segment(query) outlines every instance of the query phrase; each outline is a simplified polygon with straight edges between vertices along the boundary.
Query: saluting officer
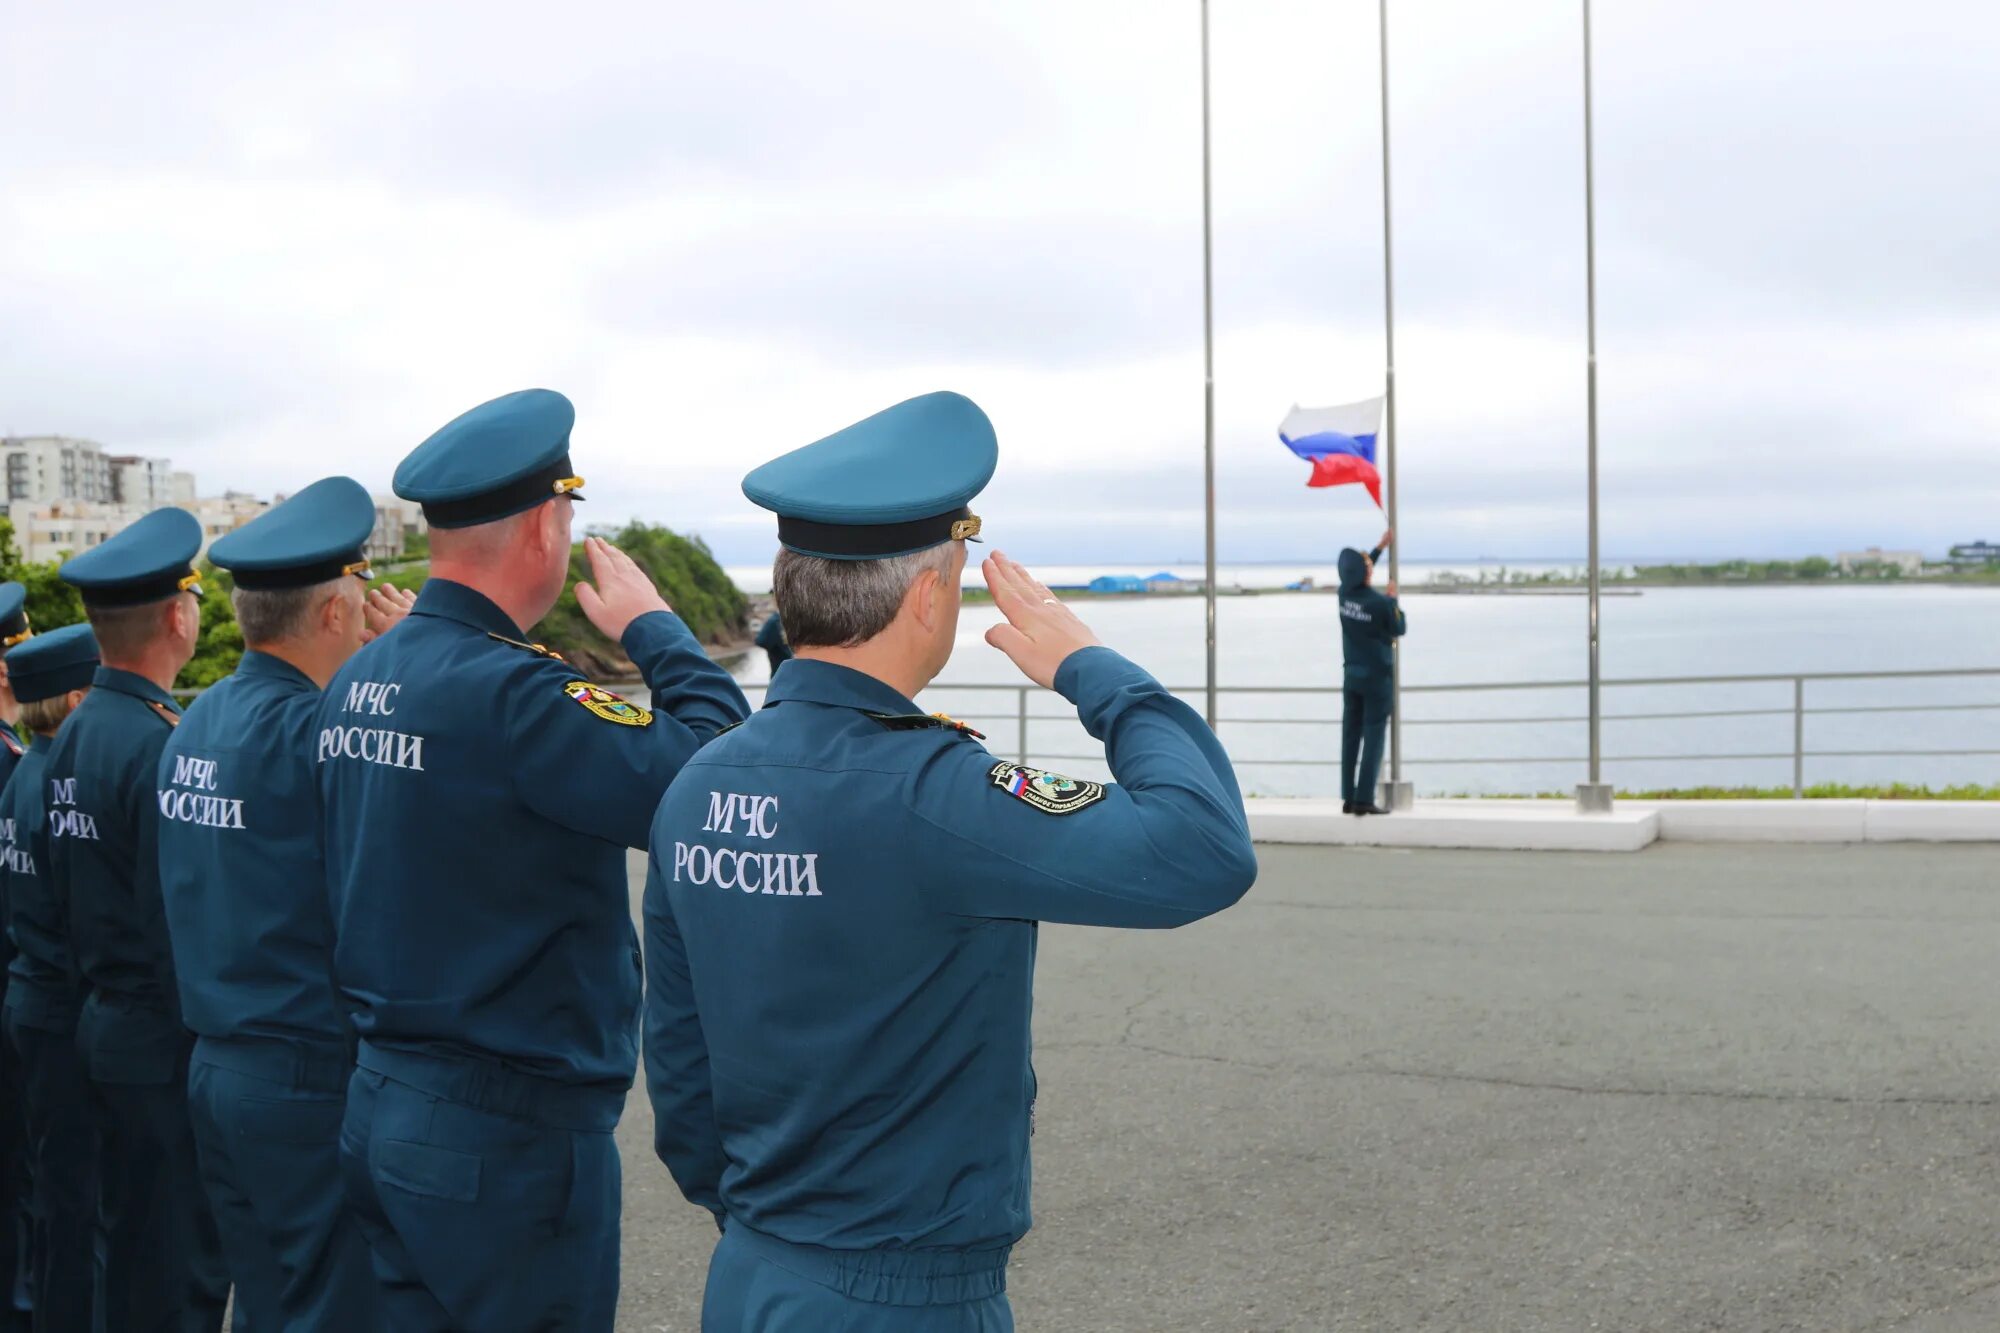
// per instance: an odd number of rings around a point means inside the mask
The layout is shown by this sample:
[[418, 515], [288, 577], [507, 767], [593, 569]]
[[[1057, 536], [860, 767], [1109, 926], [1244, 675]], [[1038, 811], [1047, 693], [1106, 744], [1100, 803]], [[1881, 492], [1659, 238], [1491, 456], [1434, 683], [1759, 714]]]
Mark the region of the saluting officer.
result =
[[[28, 1160], [21, 1069], [9, 1044], [0, 1037], [0, 1331], [29, 1328], [28, 1272], [31, 1231]], [[0, 664], [0, 787], [4, 787], [25, 751], [14, 728], [19, 719], [19, 704], [9, 688], [4, 664]], [[26, 589], [17, 582], [0, 583], [0, 648], [10, 648], [32, 636], [25, 608]], [[0, 1005], [3, 1005], [15, 951], [9, 936], [6, 871], [0, 862]], [[0, 829], [0, 857], [12, 839]]]
[[1036, 1087], [1029, 1054], [1032, 968], [1039, 920], [1140, 928], [1179, 926], [1234, 904], [1257, 873], [1242, 801], [1229, 759], [1203, 720], [1136, 665], [1109, 649], [1024, 570], [996, 552], [983, 570], [1006, 622], [986, 635], [1035, 683], [1060, 691], [1107, 750], [1120, 786], [1074, 780], [995, 757], [961, 724], [923, 714], [911, 700], [944, 668], [954, 646], [966, 545], [982, 525], [965, 507], [991, 477], [998, 453], [991, 423], [968, 398], [939, 392], [902, 403], [751, 472], [744, 493], [779, 516], [775, 595], [795, 657], [774, 679], [761, 712], [703, 750], [674, 781], [654, 823], [644, 909], [647, 974], [645, 1052], [658, 1149], [684, 1193], [725, 1227], [708, 1274], [705, 1333], [1012, 1329], [1004, 1288], [1009, 1248], [1029, 1229], [1029, 1140]]
[[610, 1330], [617, 1300], [621, 1168], [612, 1134], [636, 1068], [640, 965], [627, 888], [626, 847], [644, 847], [649, 818], [672, 776], [703, 741], [747, 715], [745, 699], [629, 557], [595, 538], [585, 544], [594, 582], [578, 584], [577, 600], [594, 625], [623, 646], [651, 688], [651, 709], [620, 699], [527, 638], [561, 593], [570, 567], [572, 509], [583, 481], [570, 466], [571, 403], [551, 390], [524, 390], [473, 409], [436, 432], [397, 468], [396, 494], [422, 503], [431, 528], [432, 572], [406, 623], [358, 652], [325, 691], [315, 742], [334, 915], [336, 977], [361, 1038], [341, 1144], [353, 1203], [373, 1250], [391, 1329]]
[[209, 559], [234, 575], [233, 603], [247, 648], [236, 671], [195, 699], [168, 743], [158, 771], [160, 882], [187, 1026], [197, 1035], [190, 1072], [191, 1112], [203, 1176], [235, 1285], [237, 1309], [256, 1329], [348, 1331], [380, 1328], [379, 1301], [365, 1243], [345, 1203], [337, 1140], [353, 1065], [352, 1029], [332, 983], [332, 934], [315, 778], [315, 716], [322, 687], [365, 640], [401, 619], [409, 594], [365, 587], [370, 572], [364, 550], [377, 516], [370, 494], [352, 478], [324, 478], [212, 545]]
[[10, 965], [4, 1019], [8, 1043], [20, 1062], [33, 1217], [28, 1284], [36, 1333], [91, 1328], [91, 1240], [97, 1189], [97, 1151], [88, 1082], [75, 1040], [82, 994], [69, 944], [67, 906], [48, 877], [45, 820], [46, 758], [57, 731], [88, 692], [99, 662], [96, 640], [88, 625], [74, 625], [27, 638], [5, 652], [4, 665], [25, 723], [36, 738], [0, 795], [8, 932], [18, 949]]
[[[5, 786], [26, 750], [15, 730], [21, 718], [20, 700], [12, 687], [3, 657], [0, 657], [0, 786]], [[34, 634], [26, 608], [26, 589], [21, 583], [9, 581], [0, 584], [0, 655], [32, 638]]]
[[183, 1023], [159, 888], [157, 773], [160, 755], [181, 714], [169, 690], [193, 654], [198, 639], [200, 582], [190, 565], [201, 544], [201, 525], [187, 510], [157, 510], [60, 567], [59, 576], [79, 589], [103, 657], [90, 692], [56, 736], [47, 760], [49, 866], [57, 894], [69, 904], [71, 947], [88, 990], [77, 1029], [96, 1112], [99, 1147], [98, 1223], [103, 1251], [97, 1296], [99, 1327], [105, 1330], [217, 1329], [229, 1287], [213, 1219], [199, 1182], [187, 1100], [188, 1058], [193, 1042]]
[[91, 1329], [92, 1231], [97, 1189], [97, 1152], [88, 1083], [75, 1040], [81, 993], [68, 943], [68, 910], [48, 875], [44, 818], [46, 757], [58, 730], [87, 693], [99, 662], [95, 636], [88, 625], [72, 625], [27, 638], [5, 652], [4, 666], [33, 742], [0, 795], [0, 872], [8, 890], [6, 928], [18, 949], [10, 966], [4, 1016], [7, 1042], [19, 1061], [31, 1196], [28, 1288], [36, 1333]]

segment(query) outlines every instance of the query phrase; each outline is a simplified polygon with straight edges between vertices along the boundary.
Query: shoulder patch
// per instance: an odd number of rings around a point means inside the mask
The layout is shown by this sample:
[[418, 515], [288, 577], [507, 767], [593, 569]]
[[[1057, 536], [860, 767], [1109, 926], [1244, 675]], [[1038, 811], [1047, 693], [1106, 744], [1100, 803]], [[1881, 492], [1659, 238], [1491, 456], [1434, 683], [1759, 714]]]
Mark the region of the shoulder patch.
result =
[[541, 644], [525, 642], [494, 633], [489, 632], [488, 637], [497, 642], [525, 651], [560, 662], [564, 661], [561, 654]]
[[1104, 799], [1107, 789], [1100, 783], [1083, 781], [1003, 760], [990, 770], [989, 777], [993, 787], [1049, 815], [1070, 815]]
[[580, 679], [567, 682], [563, 688], [566, 695], [600, 718], [610, 722], [637, 727], [649, 726], [653, 720], [652, 712], [592, 683]]
[[148, 700], [147, 705], [171, 727], [177, 727], [181, 720], [181, 715], [173, 710], [156, 701]]

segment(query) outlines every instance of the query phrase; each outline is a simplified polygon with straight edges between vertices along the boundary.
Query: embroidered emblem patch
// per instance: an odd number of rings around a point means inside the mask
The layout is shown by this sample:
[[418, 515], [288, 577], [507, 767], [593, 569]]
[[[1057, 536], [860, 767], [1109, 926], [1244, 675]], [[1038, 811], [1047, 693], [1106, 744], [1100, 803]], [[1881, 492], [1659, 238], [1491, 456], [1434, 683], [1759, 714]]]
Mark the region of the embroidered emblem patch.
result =
[[625, 725], [643, 727], [649, 725], [653, 719], [651, 711], [627, 701], [617, 694], [582, 680], [572, 680], [564, 685], [564, 693], [597, 716], [608, 721]]
[[1102, 800], [1107, 792], [1102, 784], [1073, 779], [1062, 775], [1004, 761], [995, 765], [989, 775], [996, 788], [1049, 815], [1070, 815]]

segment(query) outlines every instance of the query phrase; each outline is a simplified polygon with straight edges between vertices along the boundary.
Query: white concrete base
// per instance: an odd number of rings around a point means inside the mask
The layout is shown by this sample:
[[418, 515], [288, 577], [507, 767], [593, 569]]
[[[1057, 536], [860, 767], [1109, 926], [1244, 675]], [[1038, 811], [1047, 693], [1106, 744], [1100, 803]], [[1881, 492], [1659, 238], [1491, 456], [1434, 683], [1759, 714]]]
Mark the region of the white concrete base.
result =
[[2000, 802], [1894, 801], [1879, 800], [1866, 802], [1866, 839], [1872, 842], [1899, 841], [1965, 841], [2000, 842]]
[[1837, 800], [1759, 800], [1619, 801], [1611, 814], [1580, 814], [1571, 801], [1451, 799], [1418, 801], [1412, 811], [1374, 818], [1343, 815], [1338, 800], [1259, 797], [1246, 802], [1253, 838], [1268, 843], [1494, 850], [1637, 851], [1659, 840], [1710, 842], [1837, 843], [1904, 841], [2000, 841], [2000, 802]]
[[1863, 800], [1690, 800], [1619, 803], [1656, 811], [1661, 818], [1660, 836], [1663, 840], [1711, 842], [1848, 843], [1867, 841], [1867, 810], [1871, 802]]
[[1619, 810], [1607, 815], [1579, 815], [1570, 802], [1419, 800], [1412, 811], [1383, 816], [1357, 817], [1343, 814], [1338, 800], [1253, 799], [1246, 802], [1253, 837], [1259, 842], [1305, 844], [1458, 849], [1633, 852], [1652, 844], [1658, 833], [1659, 817], [1650, 811]]

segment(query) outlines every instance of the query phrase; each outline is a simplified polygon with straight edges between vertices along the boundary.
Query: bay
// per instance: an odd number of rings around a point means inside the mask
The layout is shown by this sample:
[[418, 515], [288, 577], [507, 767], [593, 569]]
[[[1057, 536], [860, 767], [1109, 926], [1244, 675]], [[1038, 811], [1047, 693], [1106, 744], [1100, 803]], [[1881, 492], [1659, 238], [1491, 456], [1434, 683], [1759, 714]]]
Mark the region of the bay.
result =
[[[1809, 752], [2000, 750], [2000, 588], [1940, 584], [1655, 588], [1602, 601], [1602, 654], [1605, 679], [1985, 668], [1992, 676], [1806, 682], [1808, 710], [1909, 709], [1947, 703], [1957, 711], [1810, 711], [1804, 722]], [[1217, 616], [1221, 731], [1247, 793], [1269, 795], [1338, 795], [1341, 652], [1335, 597], [1325, 592], [1221, 597]], [[1791, 784], [1795, 686], [1786, 682], [1612, 686], [1604, 690], [1606, 777], [1623, 788]], [[1586, 775], [1585, 690], [1547, 689], [1405, 694], [1403, 731], [1407, 772], [1423, 794], [1514, 794], [1567, 790]], [[1425, 593], [1406, 567], [1404, 686], [1583, 680], [1587, 673], [1587, 604], [1581, 596]], [[966, 605], [953, 659], [921, 703], [975, 722], [995, 751], [1090, 777], [1107, 776], [1101, 753], [1058, 696], [1029, 688], [1025, 748], [1017, 720], [1023, 681], [982, 636], [998, 615], [990, 606]], [[1203, 601], [1197, 595], [1078, 600], [1074, 605], [1106, 643], [1141, 663], [1200, 709], [1205, 658]], [[1806, 782], [1945, 784], [2000, 781], [2000, 755], [1845, 753], [1807, 758]], [[1315, 570], [1310, 566], [1223, 566], [1217, 585], [1272, 588]], [[754, 702], [767, 675], [762, 653], [751, 653], [737, 669]], [[1229, 693], [1233, 687], [1314, 686], [1315, 695]], [[1650, 716], [1688, 712], [1737, 714], [1694, 718]], [[1065, 582], [1061, 570], [1043, 569], [1046, 582]]]

